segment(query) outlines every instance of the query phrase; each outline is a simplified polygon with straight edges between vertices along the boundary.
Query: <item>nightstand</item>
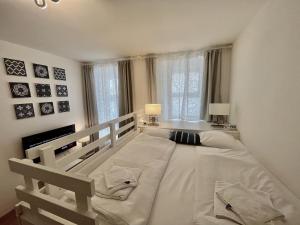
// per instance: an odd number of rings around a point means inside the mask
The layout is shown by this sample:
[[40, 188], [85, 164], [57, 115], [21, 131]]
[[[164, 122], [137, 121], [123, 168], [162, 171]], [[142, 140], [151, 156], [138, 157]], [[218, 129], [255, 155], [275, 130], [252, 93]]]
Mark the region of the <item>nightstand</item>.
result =
[[238, 130], [234, 128], [218, 128], [210, 126], [210, 124], [204, 121], [196, 122], [197, 123], [192, 122], [180, 121], [168, 121], [166, 122], [160, 122], [158, 126], [150, 126], [147, 124], [142, 123], [138, 123], [138, 128], [142, 133], [145, 128], [149, 127], [166, 129], [173, 130], [188, 130], [191, 132], [197, 132], [213, 130], [219, 130], [224, 132], [232, 136], [237, 139], [240, 139], [240, 134]]
[[143, 132], [145, 128], [150, 127], [156, 127], [156, 128], [160, 126], [150, 126], [147, 124], [142, 123], [138, 123], [138, 125], [137, 126], [140, 132]]

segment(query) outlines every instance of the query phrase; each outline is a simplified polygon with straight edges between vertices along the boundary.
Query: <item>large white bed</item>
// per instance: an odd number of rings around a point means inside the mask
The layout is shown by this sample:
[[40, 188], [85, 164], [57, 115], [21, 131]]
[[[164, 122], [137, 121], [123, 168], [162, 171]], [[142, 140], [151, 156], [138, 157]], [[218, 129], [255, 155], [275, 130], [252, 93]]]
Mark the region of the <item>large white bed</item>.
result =
[[[73, 224], [77, 221], [86, 221], [77, 224], [96, 224], [105, 225], [109, 224], [150, 225], [232, 225], [236, 224], [224, 219], [217, 219], [214, 215], [213, 209], [214, 205], [214, 189], [215, 181], [240, 182], [250, 188], [270, 192], [274, 206], [285, 215], [285, 220], [276, 220], [273, 224], [281, 224], [298, 225], [300, 220], [299, 200], [281, 183], [264, 169], [238, 141], [236, 147], [230, 149], [174, 144], [174, 150], [172, 143], [164, 137], [152, 137], [148, 134], [140, 134], [136, 133], [125, 139], [123, 144], [106, 151], [103, 156], [90, 159], [90, 163], [86, 163], [73, 170], [74, 175], [70, 181], [85, 180], [84, 176], [88, 176], [85, 181], [92, 187], [94, 184], [90, 178], [95, 178], [99, 172], [106, 169], [112, 160], [129, 161], [142, 164], [148, 164], [142, 160], [148, 158], [155, 161], [148, 162], [156, 168], [158, 164], [161, 170], [157, 172], [150, 170], [147, 175], [141, 177], [141, 185], [134, 190], [127, 200], [121, 201], [98, 198], [93, 190], [78, 194], [79, 189], [70, 185], [61, 185], [61, 181], [43, 180], [48, 183], [76, 192], [76, 197], [63, 191], [63, 196], [55, 200], [47, 198], [43, 200], [52, 202], [50, 206], [43, 208], [43, 204], [38, 202], [42, 195], [36, 195], [34, 199], [25, 197], [21, 194], [17, 194], [20, 199], [43, 210], [29, 210], [22, 202], [18, 207], [20, 221], [27, 222], [21, 224], [37, 224], [38, 219], [45, 224], [67, 224], [65, 220], [60, 220], [58, 216], [73, 222], [68, 224]], [[26, 192], [30, 185], [27, 174], [16, 167], [20, 165], [25, 168], [37, 166], [15, 159], [10, 162], [12, 170], [25, 175], [26, 186], [17, 190]], [[147, 182], [147, 177], [154, 174], [153, 185]], [[50, 176], [59, 171], [46, 168]], [[113, 131], [115, 126], [110, 126], [115, 136], [118, 132]], [[63, 177], [67, 175], [61, 172], [63, 176], [59, 178], [63, 183]], [[29, 193], [36, 192], [35, 188], [31, 188]], [[40, 176], [32, 174], [33, 179]], [[164, 149], [168, 153], [162, 155]], [[145, 205], [143, 205], [143, 195], [145, 200]], [[152, 153], [150, 149], [157, 149]], [[134, 121], [131, 125], [136, 127]], [[77, 174], [84, 175], [79, 178]], [[53, 188], [48, 187], [48, 192]], [[160, 144], [163, 148], [159, 148]], [[123, 118], [128, 119], [128, 116]]]

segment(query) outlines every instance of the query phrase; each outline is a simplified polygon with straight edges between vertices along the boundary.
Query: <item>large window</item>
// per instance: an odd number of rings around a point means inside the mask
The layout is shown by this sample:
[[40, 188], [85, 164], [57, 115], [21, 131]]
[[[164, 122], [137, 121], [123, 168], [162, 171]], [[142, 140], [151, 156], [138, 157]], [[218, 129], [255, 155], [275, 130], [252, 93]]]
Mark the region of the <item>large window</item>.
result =
[[[96, 94], [97, 104], [99, 123], [102, 123], [113, 119], [119, 117], [118, 83], [118, 63], [109, 63], [107, 64], [100, 64], [94, 66], [94, 72], [95, 90]], [[102, 135], [107, 133], [107, 130], [100, 133]]]
[[165, 120], [176, 120], [195, 121], [199, 121], [201, 117], [201, 103], [203, 68], [203, 56], [199, 54], [191, 54], [193, 55], [171, 56], [164, 56], [156, 58], [156, 74], [157, 86], [158, 102], [162, 104], [162, 118]]

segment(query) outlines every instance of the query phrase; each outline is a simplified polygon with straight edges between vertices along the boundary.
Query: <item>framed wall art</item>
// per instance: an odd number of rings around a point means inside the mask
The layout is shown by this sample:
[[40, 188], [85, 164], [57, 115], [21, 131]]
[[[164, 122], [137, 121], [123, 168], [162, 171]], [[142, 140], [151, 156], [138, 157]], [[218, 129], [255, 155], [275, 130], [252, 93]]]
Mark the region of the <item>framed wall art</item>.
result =
[[4, 63], [6, 70], [7, 75], [23, 76], [27, 76], [25, 65], [24, 61], [16, 60], [14, 59], [4, 58]]
[[31, 103], [26, 103], [24, 104], [14, 104], [15, 114], [17, 119], [23, 119], [33, 117], [35, 116], [33, 104]]
[[29, 85], [28, 83], [13, 82], [9, 82], [9, 84], [11, 92], [13, 98], [22, 98], [31, 97], [31, 95]]
[[61, 80], [66, 81], [66, 78], [65, 69], [54, 67], [53, 66], [54, 78], [56, 80]]
[[49, 79], [49, 74], [48, 67], [46, 65], [36, 64], [33, 63], [34, 74], [36, 76], [34, 77], [41, 78]]
[[51, 89], [50, 84], [35, 84], [35, 86], [37, 97], [51, 97]]
[[52, 102], [42, 102], [44, 103], [39, 103], [40, 108], [40, 112], [42, 116], [47, 115], [54, 114], [54, 107]]
[[68, 90], [66, 85], [56, 85], [56, 92], [58, 97], [68, 97]]
[[59, 113], [68, 112], [70, 111], [70, 108], [69, 101], [58, 101], [58, 109]]

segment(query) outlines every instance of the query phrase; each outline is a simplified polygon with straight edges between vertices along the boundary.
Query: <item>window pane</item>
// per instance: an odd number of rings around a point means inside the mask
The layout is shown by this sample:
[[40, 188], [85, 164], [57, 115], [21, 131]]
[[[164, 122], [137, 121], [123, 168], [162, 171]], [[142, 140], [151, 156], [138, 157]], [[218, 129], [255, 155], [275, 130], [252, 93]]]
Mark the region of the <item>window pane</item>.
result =
[[163, 56], [156, 59], [156, 68], [157, 90], [158, 100], [162, 105], [162, 117], [164, 120], [175, 119], [194, 121], [200, 120], [201, 116], [200, 114], [201, 110], [201, 93], [203, 73], [203, 56], [199, 54], [194, 55], [174, 56]]
[[[99, 123], [103, 123], [118, 117], [119, 116], [118, 99], [118, 67], [117, 63], [110, 63], [106, 64], [100, 64], [94, 66], [94, 76], [96, 96], [97, 103], [98, 115]], [[105, 129], [100, 132], [100, 136], [104, 136], [109, 133], [109, 129]]]

